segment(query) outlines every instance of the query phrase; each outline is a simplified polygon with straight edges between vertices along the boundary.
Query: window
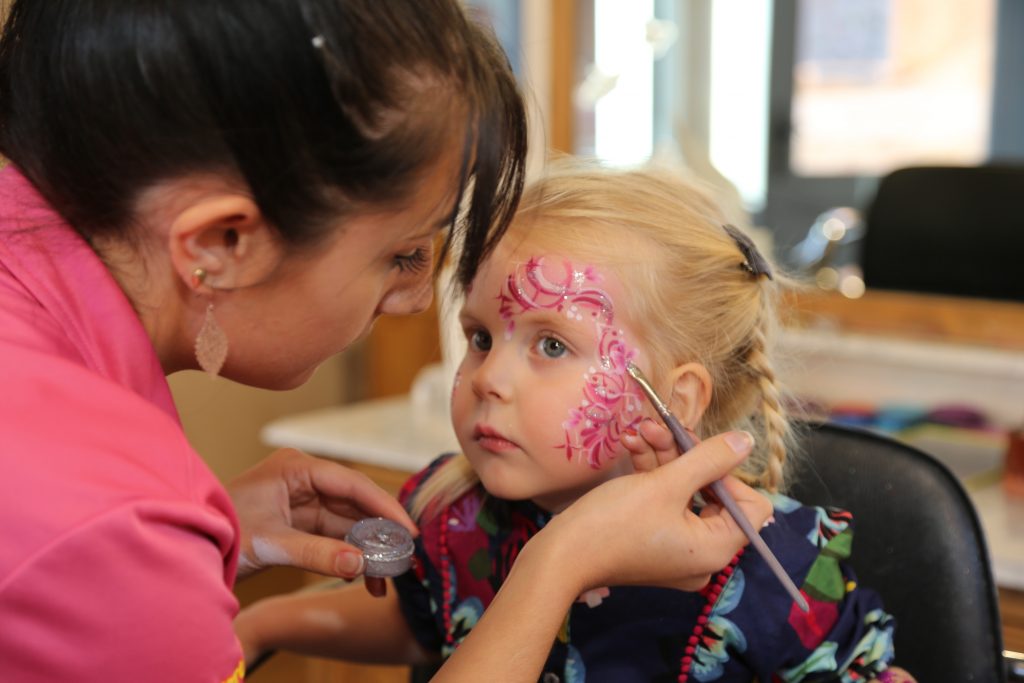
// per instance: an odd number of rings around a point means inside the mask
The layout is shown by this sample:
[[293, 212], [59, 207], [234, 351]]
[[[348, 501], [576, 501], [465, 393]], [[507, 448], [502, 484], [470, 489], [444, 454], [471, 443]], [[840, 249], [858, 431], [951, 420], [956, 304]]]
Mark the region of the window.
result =
[[932, 164], [979, 164], [988, 154], [994, 50], [995, 0], [799, 0], [793, 80], [790, 167], [795, 174], [807, 176], [881, 175], [902, 166]]

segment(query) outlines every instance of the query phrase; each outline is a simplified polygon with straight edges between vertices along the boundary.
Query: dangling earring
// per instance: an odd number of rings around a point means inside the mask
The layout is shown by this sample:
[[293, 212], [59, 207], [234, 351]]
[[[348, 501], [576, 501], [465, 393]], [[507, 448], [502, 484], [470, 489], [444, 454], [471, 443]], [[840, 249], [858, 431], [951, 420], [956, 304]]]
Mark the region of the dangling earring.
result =
[[[217, 376], [224, 365], [228, 352], [228, 340], [226, 334], [217, 322], [213, 314], [213, 302], [207, 306], [203, 322], [195, 340], [195, 354], [199, 365], [208, 375]], [[193, 273], [193, 281], [196, 286], [203, 284], [207, 274], [205, 270], [197, 267]]]

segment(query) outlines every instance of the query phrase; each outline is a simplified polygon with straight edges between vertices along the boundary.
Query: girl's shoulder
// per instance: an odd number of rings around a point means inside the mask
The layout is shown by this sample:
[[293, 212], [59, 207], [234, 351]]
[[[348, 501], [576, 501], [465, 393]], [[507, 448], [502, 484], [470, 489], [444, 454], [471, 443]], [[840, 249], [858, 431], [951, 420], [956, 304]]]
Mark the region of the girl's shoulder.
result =
[[850, 512], [841, 508], [828, 506], [807, 505], [783, 494], [761, 491], [771, 501], [773, 508], [773, 514], [767, 526], [762, 531], [762, 535], [773, 532], [771, 535], [796, 535], [819, 550], [840, 535], [852, 536], [854, 528], [854, 518]]
[[405, 506], [418, 493], [423, 486], [436, 472], [456, 455], [453, 451], [439, 455], [424, 468], [410, 477], [402, 486], [398, 494], [398, 499]]
[[775, 512], [767, 525], [759, 533], [811, 606], [808, 612], [801, 611], [785, 593], [765, 561], [750, 547], [745, 548], [720, 580], [722, 587], [708, 618], [720, 632], [716, 636], [744, 651], [745, 660], [758, 672], [785, 672], [795, 678], [821, 670], [827, 660], [844, 669], [855, 662], [871, 677], [892, 658], [893, 620], [884, 610], [880, 597], [871, 589], [860, 586], [849, 562], [853, 549], [853, 515], [839, 508], [806, 505], [785, 495], [763, 492], [771, 501]]
[[[807, 577], [814, 575], [816, 566], [820, 568], [824, 561], [830, 567], [836, 563], [848, 561], [853, 549], [854, 521], [851, 513], [840, 508], [806, 505], [783, 494], [761, 491], [773, 504], [773, 513], [766, 525], [760, 531], [761, 537], [799, 587]], [[776, 581], [770, 569], [757, 552], [748, 547], [739, 561], [750, 579], [765, 580], [772, 584]]]

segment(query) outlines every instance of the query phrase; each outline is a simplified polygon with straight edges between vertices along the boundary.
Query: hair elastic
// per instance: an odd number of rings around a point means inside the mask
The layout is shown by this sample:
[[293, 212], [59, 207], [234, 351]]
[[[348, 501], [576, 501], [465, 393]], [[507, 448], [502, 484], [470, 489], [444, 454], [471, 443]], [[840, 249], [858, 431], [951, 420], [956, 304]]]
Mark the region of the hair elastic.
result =
[[739, 266], [757, 278], [763, 275], [773, 281], [773, 274], [770, 266], [749, 236], [741, 230], [730, 224], [726, 224], [722, 227], [734, 241], [744, 257], [744, 262]]

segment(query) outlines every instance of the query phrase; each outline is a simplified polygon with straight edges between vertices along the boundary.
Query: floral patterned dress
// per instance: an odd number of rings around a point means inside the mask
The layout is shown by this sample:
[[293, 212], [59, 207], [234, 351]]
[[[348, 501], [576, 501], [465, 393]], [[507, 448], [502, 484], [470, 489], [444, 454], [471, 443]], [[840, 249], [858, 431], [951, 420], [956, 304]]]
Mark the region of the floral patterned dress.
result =
[[[800, 611], [756, 552], [741, 552], [698, 593], [643, 587], [612, 587], [607, 591], [592, 591], [572, 607], [544, 666], [543, 683], [612, 682], [840, 681], [849, 683], [874, 679], [892, 660], [893, 619], [883, 611], [878, 594], [858, 586], [851, 570], [842, 563], [851, 551], [852, 519], [845, 511], [805, 506], [782, 495], [772, 495], [774, 520], [761, 535], [808, 599], [810, 612]], [[396, 580], [402, 610], [416, 637], [426, 648], [449, 655], [474, 626], [497, 591], [526, 541], [547, 523], [551, 515], [531, 503], [495, 500], [478, 485], [420, 527], [414, 569]], [[443, 456], [407, 482], [400, 495], [404, 503], [448, 456]]]

